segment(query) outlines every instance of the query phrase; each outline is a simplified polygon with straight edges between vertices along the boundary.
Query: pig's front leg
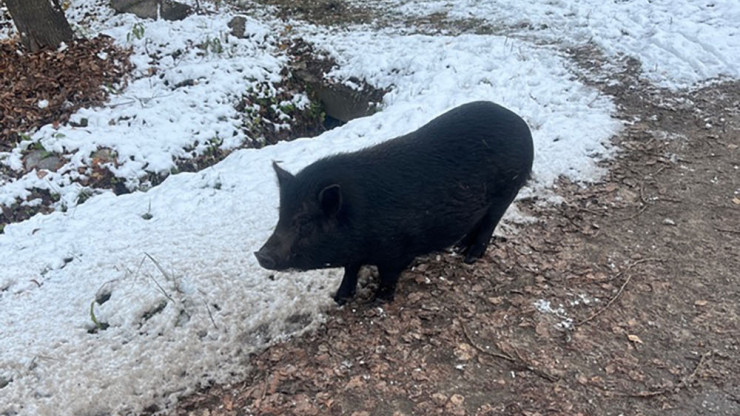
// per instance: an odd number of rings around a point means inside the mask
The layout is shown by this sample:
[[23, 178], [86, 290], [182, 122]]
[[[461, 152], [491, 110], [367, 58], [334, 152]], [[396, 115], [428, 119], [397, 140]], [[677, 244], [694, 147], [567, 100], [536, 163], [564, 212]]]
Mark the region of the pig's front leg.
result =
[[345, 303], [353, 298], [356, 292], [356, 288], [358, 277], [358, 273], [360, 269], [361, 265], [350, 265], [345, 267], [345, 272], [341, 284], [333, 298], [338, 305], [344, 305]]

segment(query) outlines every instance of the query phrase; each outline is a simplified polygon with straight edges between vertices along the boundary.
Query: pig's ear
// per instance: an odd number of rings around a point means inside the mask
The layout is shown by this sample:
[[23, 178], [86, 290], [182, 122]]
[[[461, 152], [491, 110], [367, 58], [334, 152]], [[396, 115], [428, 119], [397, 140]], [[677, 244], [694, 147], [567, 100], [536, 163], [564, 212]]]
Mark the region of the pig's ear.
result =
[[318, 197], [324, 214], [330, 217], [335, 217], [340, 210], [342, 205], [342, 198], [341, 189], [338, 184], [332, 184], [321, 190]]
[[289, 172], [281, 168], [277, 163], [273, 161], [273, 167], [276, 173], [278, 180], [279, 184], [281, 187], [285, 184], [294, 179], [294, 175], [293, 175]]

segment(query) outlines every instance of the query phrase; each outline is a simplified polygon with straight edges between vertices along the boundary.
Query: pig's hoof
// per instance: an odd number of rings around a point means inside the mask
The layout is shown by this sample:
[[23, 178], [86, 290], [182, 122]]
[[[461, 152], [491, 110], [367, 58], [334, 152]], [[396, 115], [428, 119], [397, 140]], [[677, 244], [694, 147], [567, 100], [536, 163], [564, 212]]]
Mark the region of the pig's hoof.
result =
[[340, 306], [344, 305], [348, 302], [354, 297], [355, 293], [343, 294], [337, 293], [333, 296], [333, 300]]
[[482, 257], [486, 249], [486, 247], [475, 246], [471, 246], [466, 253], [466, 256], [464, 261], [466, 264], [470, 264], [475, 263], [478, 259]]
[[475, 263], [478, 259], [479, 257], [472, 256], [468, 254], [465, 258], [464, 261], [466, 264], [471, 264]]
[[373, 297], [372, 303], [379, 304], [383, 304], [393, 302], [395, 293], [395, 288], [381, 287], [376, 291], [374, 298]]
[[333, 299], [338, 306], [342, 306], [344, 305], [351, 300], [351, 297], [342, 297], [334, 296]]

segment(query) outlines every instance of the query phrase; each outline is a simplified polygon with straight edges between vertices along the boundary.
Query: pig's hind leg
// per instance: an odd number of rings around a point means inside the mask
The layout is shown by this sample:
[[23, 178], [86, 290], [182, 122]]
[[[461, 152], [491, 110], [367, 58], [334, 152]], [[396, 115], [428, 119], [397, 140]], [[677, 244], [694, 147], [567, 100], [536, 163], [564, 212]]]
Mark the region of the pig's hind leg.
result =
[[500, 220], [513, 200], [513, 197], [506, 197], [494, 199], [489, 210], [474, 228], [463, 239], [459, 244], [466, 256], [464, 261], [468, 264], [474, 263], [478, 259], [482, 257], [486, 250], [489, 244], [495, 229]]
[[343, 305], [354, 297], [356, 290], [358, 275], [361, 265], [350, 265], [345, 267], [345, 272], [341, 284], [333, 298], [338, 305]]
[[375, 302], [392, 302], [394, 298], [397, 282], [401, 274], [413, 260], [413, 256], [412, 258], [399, 260], [388, 264], [378, 265], [379, 278], [380, 283], [373, 300]]

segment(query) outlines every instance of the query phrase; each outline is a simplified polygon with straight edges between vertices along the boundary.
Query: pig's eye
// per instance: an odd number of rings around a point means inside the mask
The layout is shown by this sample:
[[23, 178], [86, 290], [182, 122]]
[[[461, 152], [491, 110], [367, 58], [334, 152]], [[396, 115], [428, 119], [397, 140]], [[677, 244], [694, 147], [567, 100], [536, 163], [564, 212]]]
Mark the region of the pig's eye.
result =
[[313, 221], [308, 217], [299, 216], [299, 217], [294, 218], [293, 222], [293, 226], [297, 231], [298, 235], [303, 235], [310, 234], [314, 229], [315, 225]]

